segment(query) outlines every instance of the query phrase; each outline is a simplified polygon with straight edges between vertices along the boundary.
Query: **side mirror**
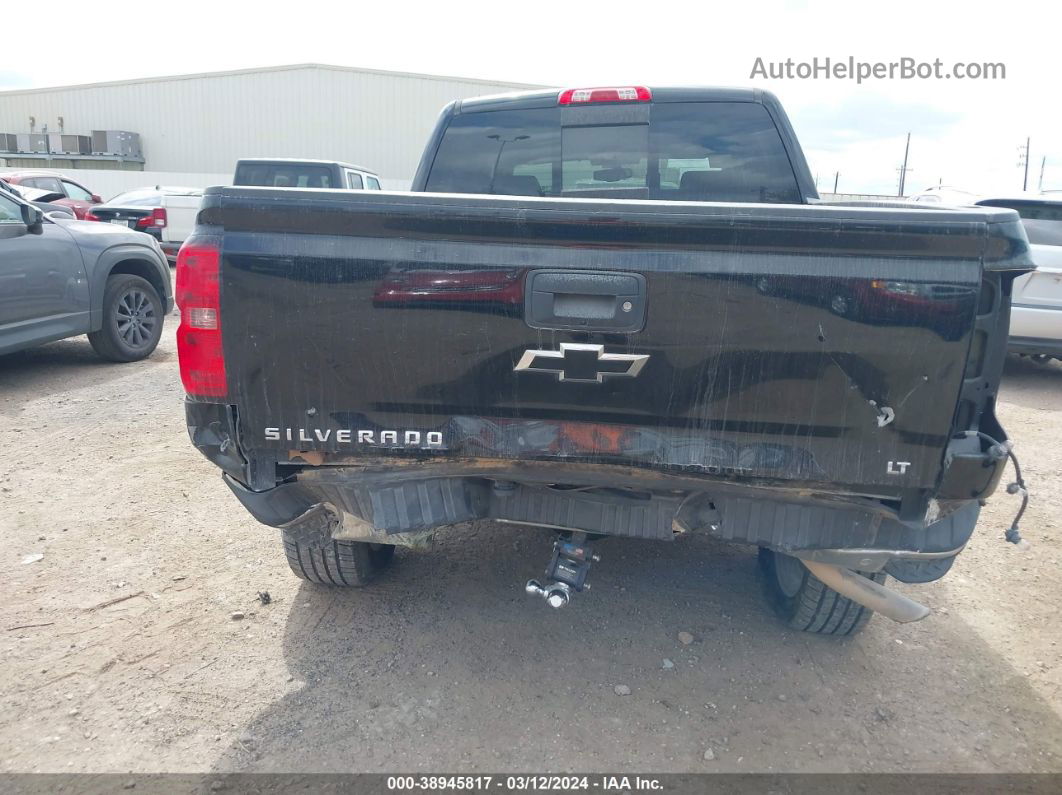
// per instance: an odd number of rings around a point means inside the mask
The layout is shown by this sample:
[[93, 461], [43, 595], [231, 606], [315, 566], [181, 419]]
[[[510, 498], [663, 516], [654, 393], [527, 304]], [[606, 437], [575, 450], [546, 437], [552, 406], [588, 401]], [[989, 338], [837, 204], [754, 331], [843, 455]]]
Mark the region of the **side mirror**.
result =
[[90, 198], [92, 203], [97, 204], [103, 203], [99, 194], [92, 194]]
[[44, 214], [41, 209], [31, 205], [22, 204], [22, 218], [27, 228], [27, 231], [32, 234], [41, 234], [43, 231], [43, 224]]

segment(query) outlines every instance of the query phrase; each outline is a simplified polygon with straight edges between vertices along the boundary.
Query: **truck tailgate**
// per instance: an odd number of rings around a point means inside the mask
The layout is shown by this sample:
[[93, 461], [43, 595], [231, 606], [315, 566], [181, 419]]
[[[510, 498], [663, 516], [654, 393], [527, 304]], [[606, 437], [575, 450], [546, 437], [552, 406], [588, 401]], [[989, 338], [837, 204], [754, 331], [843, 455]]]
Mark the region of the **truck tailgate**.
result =
[[983, 343], [971, 346], [977, 314], [995, 310], [1000, 296], [982, 290], [983, 271], [1005, 265], [1017, 224], [1008, 213], [812, 206], [621, 202], [416, 194], [359, 194], [228, 188], [207, 191], [198, 233], [222, 233], [221, 317], [231, 403], [236, 404], [244, 449], [272, 451], [283, 461], [295, 451], [318, 451], [348, 458], [394, 456], [591, 461], [888, 495], [935, 485], [956, 414], [968, 358], [976, 369], [986, 354]]

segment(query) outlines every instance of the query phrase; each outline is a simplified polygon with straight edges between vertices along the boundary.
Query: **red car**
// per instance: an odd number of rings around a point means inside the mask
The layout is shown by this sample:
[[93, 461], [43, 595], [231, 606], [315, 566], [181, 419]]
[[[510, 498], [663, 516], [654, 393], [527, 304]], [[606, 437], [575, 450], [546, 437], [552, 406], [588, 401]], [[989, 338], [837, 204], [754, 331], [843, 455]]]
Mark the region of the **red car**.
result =
[[44, 172], [23, 171], [0, 174], [0, 179], [12, 185], [35, 188], [61, 194], [66, 198], [50, 199], [51, 203], [69, 207], [78, 219], [84, 220], [91, 207], [102, 202], [101, 197], [93, 193], [82, 185], [65, 176]]
[[523, 276], [526, 269], [464, 270], [393, 270], [378, 284], [373, 296], [373, 306], [392, 306], [409, 308], [414, 306], [441, 307], [467, 306], [471, 308], [493, 310], [524, 306]]

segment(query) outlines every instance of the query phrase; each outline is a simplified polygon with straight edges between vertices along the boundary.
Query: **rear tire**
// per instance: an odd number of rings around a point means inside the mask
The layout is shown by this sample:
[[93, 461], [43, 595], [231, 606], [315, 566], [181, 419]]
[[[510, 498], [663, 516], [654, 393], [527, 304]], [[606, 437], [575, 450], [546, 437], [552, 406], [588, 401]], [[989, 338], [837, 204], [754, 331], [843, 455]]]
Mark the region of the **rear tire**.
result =
[[107, 278], [102, 306], [103, 314], [103, 325], [101, 329], [88, 335], [90, 343], [100, 357], [113, 362], [130, 362], [144, 359], [154, 351], [161, 338], [164, 313], [162, 301], [155, 289], [147, 280], [133, 274], [115, 274]]
[[366, 585], [392, 562], [395, 549], [394, 545], [378, 544], [345, 540], [332, 540], [331, 535], [333, 520], [326, 514], [322, 513], [282, 530], [282, 538], [289, 566], [294, 574], [302, 579], [321, 585], [340, 587], [360, 587]]
[[[819, 580], [796, 558], [761, 547], [759, 551], [759, 563], [763, 573], [767, 597], [775, 611], [788, 626], [797, 630], [827, 635], [846, 636], [859, 632], [873, 615], [873, 611], [843, 596]], [[858, 573], [880, 584], [886, 581], [885, 573]]]
[[849, 317], [855, 313], [855, 303], [853, 299], [843, 293], [838, 293], [831, 296], [829, 300], [829, 307], [831, 312], [841, 317]]

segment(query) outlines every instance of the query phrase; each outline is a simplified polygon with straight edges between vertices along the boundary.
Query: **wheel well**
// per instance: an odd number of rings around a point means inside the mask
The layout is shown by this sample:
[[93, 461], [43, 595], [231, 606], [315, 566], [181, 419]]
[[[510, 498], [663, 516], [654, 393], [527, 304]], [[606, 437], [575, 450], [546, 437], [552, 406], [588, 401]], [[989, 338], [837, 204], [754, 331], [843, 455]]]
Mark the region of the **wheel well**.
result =
[[116, 263], [108, 273], [108, 278], [115, 274], [126, 274], [139, 276], [147, 280], [155, 289], [165, 308], [166, 297], [168, 293], [167, 286], [162, 281], [157, 268], [142, 260], [128, 259]]

